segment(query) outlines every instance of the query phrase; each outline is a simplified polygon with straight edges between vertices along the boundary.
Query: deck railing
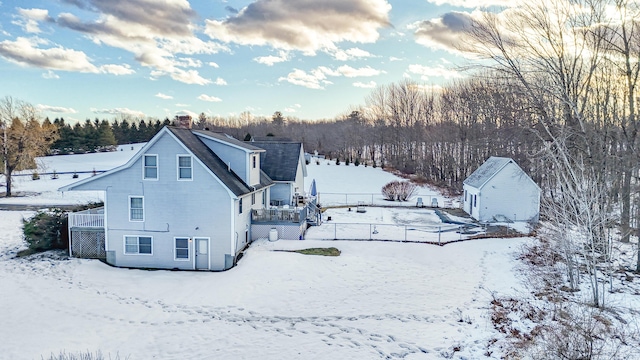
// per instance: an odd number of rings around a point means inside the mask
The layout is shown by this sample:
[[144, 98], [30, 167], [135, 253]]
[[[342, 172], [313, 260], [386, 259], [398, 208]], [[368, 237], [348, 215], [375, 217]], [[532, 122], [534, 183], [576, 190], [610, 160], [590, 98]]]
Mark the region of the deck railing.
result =
[[69, 227], [96, 228], [104, 228], [104, 208], [95, 208], [69, 214]]
[[252, 222], [260, 222], [301, 223], [306, 220], [307, 213], [307, 209], [305, 206], [304, 208], [284, 209], [256, 209], [252, 210]]

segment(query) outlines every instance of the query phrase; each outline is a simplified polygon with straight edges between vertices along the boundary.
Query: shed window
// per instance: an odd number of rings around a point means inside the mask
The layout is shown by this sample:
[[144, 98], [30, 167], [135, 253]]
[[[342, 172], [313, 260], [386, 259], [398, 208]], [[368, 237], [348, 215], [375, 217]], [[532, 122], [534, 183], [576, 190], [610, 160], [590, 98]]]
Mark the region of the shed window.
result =
[[254, 205], [255, 203], [255, 193], [252, 193], [251, 198], [251, 205]]
[[473, 195], [473, 206], [476, 207], [477, 207], [477, 195]]
[[129, 209], [130, 221], [144, 221], [144, 201], [143, 197], [130, 196], [129, 199]]
[[241, 197], [239, 200], [239, 214], [242, 214], [243, 210], [243, 200]]
[[145, 155], [144, 158], [144, 179], [158, 179], [158, 168], [157, 155]]
[[189, 258], [189, 238], [175, 238], [175, 259], [178, 260], [188, 260]]
[[258, 156], [254, 155], [252, 157], [252, 167], [255, 169], [257, 165], [257, 157]]
[[181, 180], [188, 180], [192, 179], [192, 160], [191, 156], [178, 156], [178, 179]]
[[148, 255], [152, 254], [152, 237], [134, 236], [125, 236], [125, 254], [148, 254]]
[[464, 190], [464, 200], [466, 203], [467, 199], [467, 190]]

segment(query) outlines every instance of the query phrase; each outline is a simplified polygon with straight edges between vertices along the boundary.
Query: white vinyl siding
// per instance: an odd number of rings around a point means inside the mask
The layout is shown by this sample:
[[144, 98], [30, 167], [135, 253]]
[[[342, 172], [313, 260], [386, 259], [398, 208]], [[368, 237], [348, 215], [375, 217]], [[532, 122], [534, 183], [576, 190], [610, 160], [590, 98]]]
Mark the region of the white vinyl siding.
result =
[[143, 178], [146, 180], [158, 180], [158, 155], [144, 155], [143, 164]]
[[129, 196], [129, 221], [144, 221], [144, 198], [136, 196]]
[[136, 236], [125, 236], [124, 251], [125, 254], [130, 254], [137, 255], [141, 254], [146, 255], [152, 255], [153, 253], [152, 249], [153, 245], [152, 244], [153, 242], [152, 237]]
[[190, 256], [189, 251], [189, 238], [183, 237], [178, 237], [174, 239], [175, 255], [175, 260], [189, 260]]
[[193, 173], [192, 164], [192, 157], [189, 155], [178, 155], [177, 159], [178, 171], [178, 180], [192, 180], [192, 171]]

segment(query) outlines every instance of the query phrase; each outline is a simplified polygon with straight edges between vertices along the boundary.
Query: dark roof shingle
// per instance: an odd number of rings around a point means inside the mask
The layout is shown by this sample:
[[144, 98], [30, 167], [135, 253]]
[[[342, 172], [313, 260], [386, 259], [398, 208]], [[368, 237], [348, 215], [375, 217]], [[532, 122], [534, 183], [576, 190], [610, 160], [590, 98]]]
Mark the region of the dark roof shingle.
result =
[[302, 144], [295, 142], [276, 142], [268, 141], [264, 142], [258, 141], [253, 141], [252, 144], [267, 151], [260, 154], [261, 167], [270, 178], [275, 181], [295, 181], [300, 158], [301, 148]]

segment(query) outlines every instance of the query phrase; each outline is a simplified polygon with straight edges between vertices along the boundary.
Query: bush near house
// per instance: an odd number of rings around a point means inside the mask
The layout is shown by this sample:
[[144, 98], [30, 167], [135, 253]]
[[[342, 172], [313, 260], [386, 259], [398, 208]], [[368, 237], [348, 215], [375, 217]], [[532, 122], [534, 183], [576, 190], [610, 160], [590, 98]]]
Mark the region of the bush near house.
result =
[[56, 249], [64, 249], [68, 248], [67, 220], [67, 215], [62, 209], [54, 209], [46, 211], [39, 211], [32, 217], [28, 219], [23, 219], [23, 236], [28, 245], [28, 249], [18, 253], [18, 256], [23, 256], [38, 252]]
[[[66, 211], [58, 208], [54, 208], [43, 211], [38, 211], [35, 215], [28, 219], [23, 219], [23, 239], [27, 242], [28, 248], [17, 253], [18, 257], [34, 254], [34, 253], [57, 249], [68, 249], [69, 245], [68, 230], [68, 216]], [[76, 207], [73, 211], [79, 211], [103, 206], [103, 203], [92, 203]]]

